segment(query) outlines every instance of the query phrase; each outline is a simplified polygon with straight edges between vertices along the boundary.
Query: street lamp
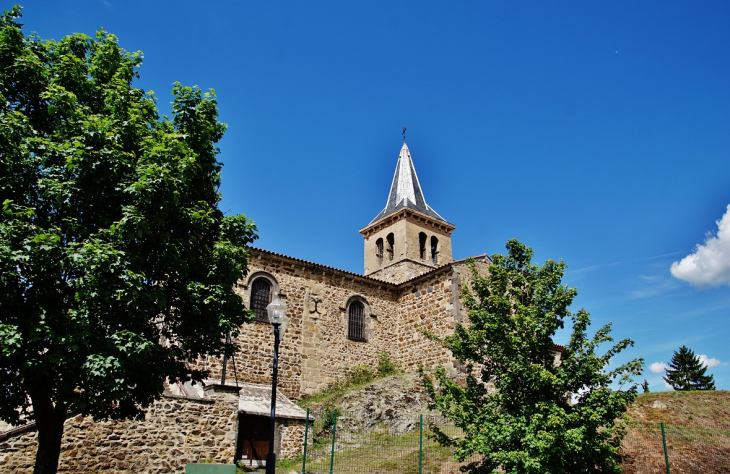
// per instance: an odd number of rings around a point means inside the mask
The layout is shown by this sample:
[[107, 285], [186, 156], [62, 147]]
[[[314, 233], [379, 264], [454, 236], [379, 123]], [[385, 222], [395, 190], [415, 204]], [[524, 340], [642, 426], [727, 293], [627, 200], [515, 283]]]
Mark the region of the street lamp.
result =
[[266, 458], [266, 474], [275, 474], [275, 467], [276, 457], [274, 450], [275, 417], [276, 397], [276, 393], [278, 369], [278, 354], [279, 344], [285, 333], [290, 319], [285, 315], [287, 306], [278, 296], [266, 307], [270, 323], [273, 326], [274, 338], [273, 370], [270, 421], [269, 446], [269, 452]]

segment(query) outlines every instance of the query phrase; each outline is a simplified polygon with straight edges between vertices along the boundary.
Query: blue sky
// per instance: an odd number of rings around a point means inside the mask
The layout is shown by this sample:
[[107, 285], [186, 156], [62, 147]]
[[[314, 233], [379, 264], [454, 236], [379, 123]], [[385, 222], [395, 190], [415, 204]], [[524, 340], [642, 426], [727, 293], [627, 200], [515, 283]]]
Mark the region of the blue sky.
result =
[[[517, 238], [535, 248], [537, 260], [562, 259], [570, 266], [564, 281], [580, 291], [573, 309], [586, 308], [592, 315], [594, 329], [612, 320], [616, 339], [631, 337], [637, 344], [614, 361], [643, 356], [651, 390], [665, 389], [660, 374], [650, 371], [684, 344], [708, 358], [719, 389], [730, 389], [730, 215], [717, 230], [730, 202], [730, 3], [722, 1], [506, 2], [277, 2], [66, 0], [28, 0], [24, 6], [24, 32], [55, 39], [76, 31], [92, 35], [101, 27], [117, 35], [124, 49], [145, 52], [137, 87], [155, 91], [162, 113], [168, 113], [173, 81], [217, 90], [221, 120], [230, 126], [220, 145], [224, 165], [222, 209], [254, 218], [260, 230], [259, 247], [356, 272], [363, 272], [363, 241], [358, 233], [384, 206], [401, 144], [403, 125], [427, 203], [458, 228], [453, 235], [454, 258], [503, 252], [506, 239]], [[674, 268], [672, 264], [697, 251], [697, 255]]]

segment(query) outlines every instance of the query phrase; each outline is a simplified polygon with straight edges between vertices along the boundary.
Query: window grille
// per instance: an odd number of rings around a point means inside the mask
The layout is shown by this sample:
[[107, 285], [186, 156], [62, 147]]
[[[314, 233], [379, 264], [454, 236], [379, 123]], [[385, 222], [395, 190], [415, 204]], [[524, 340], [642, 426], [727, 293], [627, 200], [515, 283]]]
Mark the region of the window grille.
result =
[[350, 304], [349, 309], [348, 332], [348, 338], [355, 340], [364, 341], [364, 306], [361, 302], [355, 301]]
[[378, 265], [382, 265], [383, 261], [383, 253], [384, 247], [382, 238], [379, 238], [376, 242], [376, 254], [378, 261]]
[[426, 256], [426, 247], [427, 237], [425, 233], [421, 232], [419, 234], [419, 240], [420, 258], [425, 260]]
[[391, 233], [387, 235], [387, 246], [388, 258], [391, 262], [394, 258], [394, 235], [395, 234]]
[[431, 236], [431, 261], [435, 264], [437, 263], [438, 257], [438, 240], [435, 236]]
[[268, 322], [268, 314], [266, 308], [271, 301], [271, 285], [265, 278], [257, 278], [252, 285], [250, 308], [254, 313], [256, 321]]

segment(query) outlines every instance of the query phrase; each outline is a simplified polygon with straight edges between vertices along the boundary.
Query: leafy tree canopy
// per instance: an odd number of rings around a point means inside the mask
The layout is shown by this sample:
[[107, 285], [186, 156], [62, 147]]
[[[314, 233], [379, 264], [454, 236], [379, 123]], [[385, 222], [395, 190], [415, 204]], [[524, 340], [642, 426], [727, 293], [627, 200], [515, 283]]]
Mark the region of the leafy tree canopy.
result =
[[683, 345], [679, 350], [674, 352], [665, 376], [664, 380], [676, 390], [680, 391], [701, 390], [715, 390], [714, 376], [710, 375], [706, 375], [707, 369], [703, 364], [698, 356], [690, 349]]
[[[487, 276], [481, 276], [473, 265], [471, 291], [464, 290], [463, 301], [469, 315], [469, 324], [457, 325], [454, 334], [441, 340], [468, 369], [465, 384], [451, 379], [443, 368], [436, 370], [435, 377], [424, 376], [425, 385], [433, 400], [433, 405], [463, 430], [465, 437], [450, 437], [437, 430], [439, 442], [454, 447], [459, 460], [479, 458], [468, 465], [468, 472], [485, 473], [555, 474], [596, 472], [611, 473], [621, 472], [619, 446], [623, 431], [620, 420], [628, 405], [636, 396], [636, 386], [632, 385], [625, 390], [613, 390], [612, 383], [627, 384], [632, 377], [641, 373], [643, 360], [633, 360], [612, 370], [608, 369], [611, 359], [634, 342], [627, 339], [619, 342], [602, 354], [596, 353], [602, 343], [611, 342], [610, 325], [603, 326], [591, 339], [587, 335], [590, 315], [582, 309], [573, 315], [568, 308], [578, 292], [561, 283], [565, 264], [549, 261], [539, 267], [531, 263], [533, 251], [514, 239], [507, 242], [508, 255], [494, 255]], [[565, 348], [554, 345], [553, 338], [557, 330], [563, 328], [566, 317], [573, 320], [571, 339]]]
[[165, 379], [200, 379], [206, 375], [183, 363], [204, 353], [219, 355], [234, 349], [221, 341], [227, 332], [234, 332], [251, 317], [232, 287], [247, 271], [247, 244], [256, 239], [255, 226], [242, 215], [226, 216], [218, 209], [221, 165], [215, 143], [223, 136], [225, 125], [218, 122], [215, 93], [174, 84], [171, 118], [159, 117], [153, 94], [131, 86], [143, 55], [122, 50], [115, 36], [101, 30], [94, 39], [80, 33], [55, 41], [23, 36], [19, 22], [20, 8], [15, 7], [0, 19], [0, 401], [0, 418], [12, 424], [35, 419], [40, 433], [36, 472], [55, 472], [66, 412], [113, 418], [135, 417], [162, 392]]

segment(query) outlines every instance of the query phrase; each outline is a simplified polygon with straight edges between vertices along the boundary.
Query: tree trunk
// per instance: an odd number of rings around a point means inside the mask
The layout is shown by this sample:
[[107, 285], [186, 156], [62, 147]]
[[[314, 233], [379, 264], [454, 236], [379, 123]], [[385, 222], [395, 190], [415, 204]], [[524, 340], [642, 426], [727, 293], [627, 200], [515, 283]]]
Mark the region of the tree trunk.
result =
[[51, 397], [47, 394], [31, 393], [31, 397], [38, 434], [38, 445], [34, 470], [34, 474], [54, 474], [57, 472], [66, 415], [66, 410], [53, 405]]

